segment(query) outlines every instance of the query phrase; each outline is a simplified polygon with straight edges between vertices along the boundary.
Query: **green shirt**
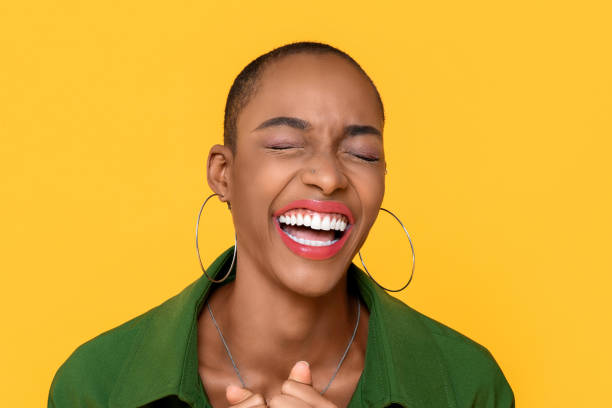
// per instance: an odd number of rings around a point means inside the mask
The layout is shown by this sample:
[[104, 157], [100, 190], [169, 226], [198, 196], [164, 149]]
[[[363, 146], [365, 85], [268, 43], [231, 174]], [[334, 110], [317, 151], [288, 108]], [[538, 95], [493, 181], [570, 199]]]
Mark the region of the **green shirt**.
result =
[[[365, 366], [349, 404], [348, 408], [380, 408], [397, 404], [407, 408], [514, 407], [513, 393], [497, 363], [487, 349], [455, 331], [423, 315], [381, 289], [358, 267], [351, 263], [348, 273], [349, 284], [354, 284], [370, 312]], [[57, 371], [51, 385], [48, 401], [48, 407], [111, 407], [116, 408], [139, 407], [186, 407], [211, 408], [198, 371], [197, 334], [197, 321], [207, 297], [216, 286], [203, 275], [177, 295], [145, 313], [88, 341], [76, 349]], [[211, 277], [222, 276], [229, 266], [233, 250], [233, 246], [216, 258], [207, 271]], [[235, 279], [235, 269], [223, 284]]]

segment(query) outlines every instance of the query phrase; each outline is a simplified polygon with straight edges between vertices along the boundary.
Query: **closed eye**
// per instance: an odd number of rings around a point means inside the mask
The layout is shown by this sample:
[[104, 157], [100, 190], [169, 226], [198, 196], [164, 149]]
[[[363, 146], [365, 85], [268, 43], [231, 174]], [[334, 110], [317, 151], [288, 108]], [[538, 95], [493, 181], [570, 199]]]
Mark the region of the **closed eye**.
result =
[[375, 162], [379, 160], [379, 158], [370, 156], [366, 156], [357, 154], [352, 154], [356, 157], [362, 160], [370, 162]]
[[268, 154], [280, 157], [293, 157], [298, 154], [299, 154], [304, 150], [304, 146], [299, 144], [292, 144], [281, 143], [265, 146], [265, 150], [269, 153]]
[[284, 150], [293, 148], [298, 146], [288, 146], [290, 145], [284, 146], [285, 145], [281, 146], [268, 146], [268, 149], [277, 150]]

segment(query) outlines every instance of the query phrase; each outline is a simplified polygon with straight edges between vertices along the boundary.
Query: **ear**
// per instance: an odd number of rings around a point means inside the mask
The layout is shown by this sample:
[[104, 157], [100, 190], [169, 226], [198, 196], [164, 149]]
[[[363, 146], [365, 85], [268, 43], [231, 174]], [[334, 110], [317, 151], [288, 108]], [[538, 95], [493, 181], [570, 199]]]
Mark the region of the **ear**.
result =
[[207, 180], [210, 188], [219, 195], [220, 200], [223, 202], [228, 202], [228, 208], [231, 200], [231, 169], [233, 161], [233, 153], [229, 147], [217, 144], [212, 146], [209, 152], [207, 163]]

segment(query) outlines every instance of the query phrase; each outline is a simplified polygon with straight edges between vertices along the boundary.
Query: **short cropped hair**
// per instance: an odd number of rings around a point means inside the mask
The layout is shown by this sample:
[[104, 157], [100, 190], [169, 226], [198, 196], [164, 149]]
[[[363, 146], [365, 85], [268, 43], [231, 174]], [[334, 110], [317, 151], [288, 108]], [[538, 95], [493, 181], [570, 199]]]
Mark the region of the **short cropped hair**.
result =
[[373, 81], [354, 59], [346, 53], [328, 44], [316, 42], [294, 42], [274, 49], [258, 57], [249, 63], [238, 75], [235, 79], [229, 91], [225, 106], [224, 125], [224, 145], [230, 147], [233, 153], [236, 154], [237, 126], [238, 116], [249, 101], [255, 92], [257, 83], [266, 66], [270, 63], [290, 55], [301, 54], [324, 54], [329, 53], [337, 55], [347, 60], [365, 76], [374, 88], [378, 103], [380, 107], [384, 124], [384, 107], [379, 93]]

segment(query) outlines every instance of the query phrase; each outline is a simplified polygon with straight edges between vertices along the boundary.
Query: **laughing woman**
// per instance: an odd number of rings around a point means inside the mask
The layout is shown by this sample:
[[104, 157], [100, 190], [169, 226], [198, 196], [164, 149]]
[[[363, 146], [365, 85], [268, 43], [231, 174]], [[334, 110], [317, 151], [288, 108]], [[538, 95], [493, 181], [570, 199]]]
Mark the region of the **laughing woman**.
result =
[[208, 159], [208, 183], [215, 196], [229, 207], [236, 234], [236, 245], [218, 256], [197, 280], [173, 298], [134, 319], [81, 345], [57, 371], [49, 393], [49, 407], [160, 407], [383, 408], [391, 405], [407, 407], [514, 407], [513, 393], [494, 358], [485, 348], [453, 330], [425, 316], [388, 294], [368, 275], [352, 263], [377, 217], [384, 196], [386, 167], [383, 145], [384, 109], [379, 93], [370, 78], [351, 57], [335, 48], [321, 43], [293, 43], [264, 54], [245, 67], [230, 88], [225, 111], [224, 144], [212, 146]]

